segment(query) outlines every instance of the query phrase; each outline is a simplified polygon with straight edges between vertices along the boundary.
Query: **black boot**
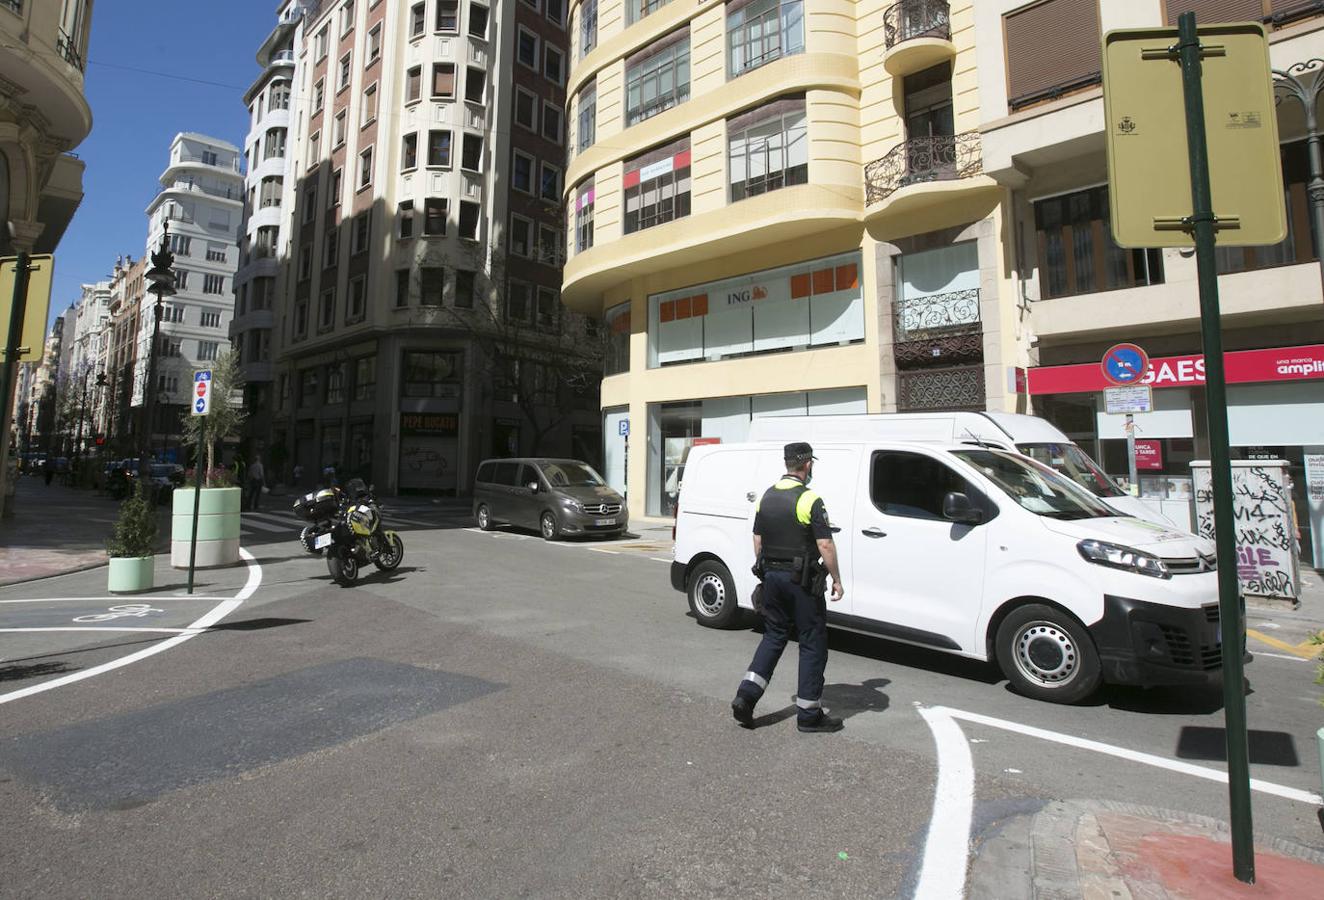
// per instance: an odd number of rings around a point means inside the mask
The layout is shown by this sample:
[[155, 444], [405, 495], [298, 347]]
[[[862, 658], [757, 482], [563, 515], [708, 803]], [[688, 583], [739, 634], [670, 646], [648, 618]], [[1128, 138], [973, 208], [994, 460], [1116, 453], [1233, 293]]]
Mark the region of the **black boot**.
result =
[[803, 720], [798, 720], [798, 730], [805, 733], [836, 732], [843, 729], [844, 725], [842, 718], [830, 716], [821, 711], [818, 717], [807, 722]]
[[754, 712], [755, 701], [741, 694], [737, 694], [731, 705], [733, 717], [743, 727], [752, 729], [754, 725]]

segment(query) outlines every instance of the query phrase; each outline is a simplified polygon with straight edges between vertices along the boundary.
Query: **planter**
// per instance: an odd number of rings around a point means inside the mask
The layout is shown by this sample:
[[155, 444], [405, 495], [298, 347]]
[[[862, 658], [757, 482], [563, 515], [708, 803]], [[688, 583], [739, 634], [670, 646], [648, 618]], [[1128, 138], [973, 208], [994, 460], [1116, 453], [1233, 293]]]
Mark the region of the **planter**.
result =
[[136, 593], [151, 589], [154, 585], [154, 556], [143, 557], [113, 557], [109, 559], [108, 588], [109, 593]]
[[[241, 489], [237, 487], [203, 488], [199, 493], [199, 510], [196, 557], [196, 568], [224, 567], [239, 563]], [[187, 568], [189, 564], [190, 544], [193, 515], [194, 489], [186, 484], [172, 493], [171, 565], [176, 568]]]

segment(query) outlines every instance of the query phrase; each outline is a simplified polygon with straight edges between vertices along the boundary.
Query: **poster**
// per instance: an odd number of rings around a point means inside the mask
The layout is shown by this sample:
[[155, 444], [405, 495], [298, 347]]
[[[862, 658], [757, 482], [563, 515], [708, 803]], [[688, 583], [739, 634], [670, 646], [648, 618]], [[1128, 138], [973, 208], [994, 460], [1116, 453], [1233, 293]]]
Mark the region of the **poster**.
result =
[[[1236, 534], [1236, 566], [1242, 591], [1247, 595], [1295, 600], [1299, 599], [1299, 555], [1286, 462], [1237, 461], [1232, 468], [1233, 509]], [[1214, 515], [1209, 462], [1192, 463], [1196, 504], [1196, 533], [1211, 540], [1215, 538]]]
[[399, 482], [400, 488], [445, 491], [453, 491], [457, 488], [458, 413], [401, 413], [400, 433]]

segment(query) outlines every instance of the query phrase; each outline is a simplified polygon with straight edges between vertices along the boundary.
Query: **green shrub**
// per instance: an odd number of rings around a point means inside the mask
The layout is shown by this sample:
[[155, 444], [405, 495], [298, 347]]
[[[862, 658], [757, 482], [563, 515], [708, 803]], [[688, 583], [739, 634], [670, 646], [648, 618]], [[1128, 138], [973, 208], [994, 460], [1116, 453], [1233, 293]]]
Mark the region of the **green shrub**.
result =
[[121, 504], [119, 517], [107, 546], [108, 556], [118, 558], [133, 558], [153, 555], [158, 528], [156, 515], [144, 496], [143, 484], [139, 481], [133, 494]]

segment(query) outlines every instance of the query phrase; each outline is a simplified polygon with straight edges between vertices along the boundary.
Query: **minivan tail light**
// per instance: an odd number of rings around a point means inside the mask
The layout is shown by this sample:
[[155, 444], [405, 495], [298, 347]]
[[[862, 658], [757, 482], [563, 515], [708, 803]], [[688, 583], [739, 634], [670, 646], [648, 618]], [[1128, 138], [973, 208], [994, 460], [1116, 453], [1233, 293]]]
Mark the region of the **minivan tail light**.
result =
[[671, 537], [673, 544], [676, 538], [677, 522], [680, 509], [678, 499], [673, 512], [673, 525], [671, 531]]

